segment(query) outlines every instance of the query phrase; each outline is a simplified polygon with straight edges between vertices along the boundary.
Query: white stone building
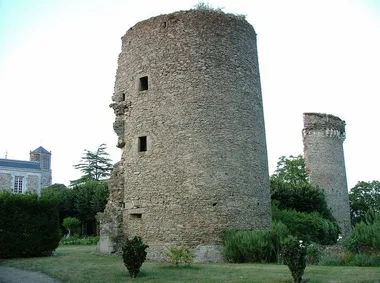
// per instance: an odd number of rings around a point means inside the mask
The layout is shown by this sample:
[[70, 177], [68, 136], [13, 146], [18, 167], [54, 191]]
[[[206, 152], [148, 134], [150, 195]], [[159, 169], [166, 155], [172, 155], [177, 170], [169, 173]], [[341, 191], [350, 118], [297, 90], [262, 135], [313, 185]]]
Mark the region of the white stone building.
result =
[[41, 189], [50, 186], [52, 183], [51, 158], [51, 153], [41, 146], [33, 151], [30, 151], [30, 161], [6, 159], [0, 159], [0, 190], [10, 191], [16, 193], [35, 192], [40, 196]]

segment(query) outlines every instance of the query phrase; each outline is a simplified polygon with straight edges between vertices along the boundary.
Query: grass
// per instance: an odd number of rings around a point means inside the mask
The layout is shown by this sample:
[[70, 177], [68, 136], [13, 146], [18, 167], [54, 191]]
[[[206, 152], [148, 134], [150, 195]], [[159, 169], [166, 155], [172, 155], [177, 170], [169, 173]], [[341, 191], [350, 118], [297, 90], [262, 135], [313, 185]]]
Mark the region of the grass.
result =
[[[89, 282], [93, 283], [114, 282], [190, 282], [194, 283], [203, 282], [251, 282], [270, 283], [274, 282], [291, 283], [292, 278], [286, 265], [264, 264], [246, 264], [212, 263], [194, 264], [180, 268], [176, 268], [167, 263], [147, 261], [143, 265], [139, 276], [135, 279], [131, 279], [120, 257], [113, 257], [95, 254], [95, 246], [60, 246], [54, 256], [49, 257], [9, 260], [1, 265], [28, 270], [39, 271], [63, 282], [71, 283], [82, 283]], [[376, 282], [380, 283], [380, 268], [363, 267], [321, 266], [307, 266], [303, 278], [306, 283], [342, 282], [363, 283]]]

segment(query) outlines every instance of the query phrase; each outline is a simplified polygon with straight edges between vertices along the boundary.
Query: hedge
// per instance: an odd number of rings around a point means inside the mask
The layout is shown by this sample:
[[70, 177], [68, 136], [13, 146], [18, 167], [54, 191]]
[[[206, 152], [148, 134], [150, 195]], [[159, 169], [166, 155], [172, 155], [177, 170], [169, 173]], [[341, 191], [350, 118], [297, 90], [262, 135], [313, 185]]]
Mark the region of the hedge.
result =
[[290, 234], [308, 243], [312, 242], [324, 245], [331, 245], [336, 243], [340, 231], [339, 227], [336, 222], [323, 218], [320, 214], [316, 212], [310, 213], [298, 212], [294, 210], [281, 210], [274, 205], [272, 205], [272, 220], [281, 222], [287, 226], [290, 232]]
[[60, 239], [59, 220], [58, 211], [54, 203], [38, 199], [37, 195], [29, 194], [14, 194], [7, 192], [0, 192], [0, 258], [33, 257], [50, 255], [58, 247]]

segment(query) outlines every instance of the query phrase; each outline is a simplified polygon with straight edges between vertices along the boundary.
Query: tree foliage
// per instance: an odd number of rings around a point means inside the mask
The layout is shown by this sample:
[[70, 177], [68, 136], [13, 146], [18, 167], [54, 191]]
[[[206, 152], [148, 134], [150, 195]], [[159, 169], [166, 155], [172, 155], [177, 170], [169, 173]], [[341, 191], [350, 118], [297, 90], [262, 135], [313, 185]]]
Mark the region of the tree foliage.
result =
[[330, 209], [328, 207], [324, 193], [321, 189], [314, 187], [308, 183], [300, 183], [297, 185], [293, 185], [290, 183], [284, 183], [277, 180], [271, 180], [271, 196], [272, 202], [276, 203], [277, 207], [284, 210], [295, 210], [298, 212], [303, 212], [308, 213], [317, 212], [323, 217], [327, 219], [335, 221]]
[[73, 216], [75, 215], [73, 203], [74, 197], [72, 191], [68, 189], [65, 185], [61, 184], [54, 184], [41, 190], [41, 199], [50, 201], [54, 202], [58, 210], [60, 223], [62, 223], [64, 218]]
[[71, 235], [71, 232], [80, 226], [80, 220], [74, 217], [66, 217], [63, 221], [62, 225], [68, 230], [68, 234], [67, 237], [68, 239]]
[[276, 171], [270, 178], [271, 198], [279, 209], [290, 210], [295, 210], [298, 212], [303, 212], [308, 213], [317, 212], [324, 218], [335, 221], [329, 208], [328, 207], [324, 193], [322, 189], [312, 186], [309, 182], [309, 177], [306, 171], [306, 167], [304, 159], [302, 155], [295, 156], [288, 157], [283, 156], [279, 158]]
[[352, 223], [355, 224], [365, 219], [367, 213], [373, 213], [380, 212], [380, 181], [365, 182], [361, 181], [356, 184], [356, 186], [350, 190], [349, 196], [351, 212]]
[[61, 224], [66, 217], [75, 217], [81, 220], [82, 226], [82, 234], [95, 234], [96, 222], [95, 217], [98, 212], [103, 212], [105, 208], [109, 194], [108, 191], [108, 186], [106, 181], [97, 181], [91, 180], [78, 185], [77, 185], [72, 188], [68, 188], [64, 185], [58, 184], [53, 185], [42, 190], [40, 199], [53, 201], [55, 203], [60, 215], [60, 222]]
[[74, 193], [75, 197], [74, 202], [74, 208], [76, 212], [78, 218], [83, 222], [90, 221], [94, 220], [97, 213], [104, 211], [107, 202], [108, 194], [108, 184], [104, 181], [88, 181], [81, 185], [76, 186], [72, 189]]
[[282, 183], [286, 183], [295, 186], [305, 184], [309, 184], [309, 176], [306, 171], [306, 167], [304, 159], [302, 155], [295, 156], [291, 156], [287, 157], [284, 156], [280, 157], [277, 163], [277, 168], [274, 173], [270, 178], [270, 180]]
[[287, 226], [290, 234], [298, 238], [303, 240], [308, 243], [312, 242], [324, 245], [328, 245], [335, 244], [338, 238], [339, 232], [339, 227], [335, 221], [323, 218], [318, 212], [307, 213], [303, 212], [298, 212], [294, 210], [282, 210], [276, 207], [276, 205], [272, 205], [272, 217], [273, 221], [281, 222]]
[[270, 178], [272, 209], [272, 219], [276, 221], [280, 221], [288, 227], [292, 235], [309, 242], [314, 242], [322, 244], [331, 244], [335, 243], [339, 233], [339, 228], [327, 204], [323, 190], [315, 187], [310, 184], [308, 175], [303, 157], [300, 155], [287, 157], [283, 156], [279, 159], [275, 173]]
[[113, 166], [109, 157], [109, 155], [106, 151], [107, 145], [102, 143], [96, 151], [92, 151], [85, 149], [82, 157], [79, 163], [72, 166], [76, 169], [80, 170], [83, 174], [79, 179], [71, 181], [71, 186], [82, 184], [90, 180], [102, 180], [109, 177], [111, 173]]

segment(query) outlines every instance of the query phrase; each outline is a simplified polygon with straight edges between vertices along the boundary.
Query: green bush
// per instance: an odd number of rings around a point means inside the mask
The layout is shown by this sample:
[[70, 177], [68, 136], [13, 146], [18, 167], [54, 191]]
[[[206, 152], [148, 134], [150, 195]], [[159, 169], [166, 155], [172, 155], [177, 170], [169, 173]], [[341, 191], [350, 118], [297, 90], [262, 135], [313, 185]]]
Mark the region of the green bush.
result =
[[288, 267], [291, 272], [293, 278], [295, 283], [302, 283], [302, 276], [306, 267], [306, 261], [307, 247], [302, 240], [298, 240], [297, 238], [291, 236], [287, 238], [283, 246], [282, 252], [283, 256], [284, 262]]
[[146, 250], [149, 246], [143, 243], [141, 237], [139, 237], [135, 236], [132, 240], [126, 239], [125, 240], [122, 246], [122, 255], [124, 264], [128, 270], [131, 277], [133, 278], [137, 277], [138, 273], [139, 273], [140, 269], [146, 258], [147, 253]]
[[380, 255], [376, 255], [360, 254], [356, 254], [350, 262], [350, 265], [364, 267], [373, 267], [380, 266]]
[[73, 235], [68, 239], [65, 238], [67, 237], [63, 237], [60, 242], [61, 245], [93, 245], [97, 244], [99, 240], [99, 236], [91, 237], [87, 237], [81, 238], [77, 235]]
[[285, 183], [275, 180], [271, 180], [270, 187], [271, 185], [271, 197], [272, 201], [275, 201], [279, 209], [284, 210], [295, 210], [299, 212], [304, 212], [308, 213], [317, 212], [325, 219], [334, 220], [331, 212], [327, 204], [323, 190], [315, 187], [308, 183], [299, 184], [295, 185], [289, 183]]
[[323, 255], [322, 256], [319, 264], [321, 265], [330, 266], [362, 266], [373, 267], [380, 266], [380, 255], [358, 254], [354, 254], [350, 252], [345, 252], [341, 253], [335, 253], [331, 254], [331, 253]]
[[226, 231], [223, 238], [223, 254], [225, 259], [230, 262], [240, 263], [245, 262], [278, 262], [282, 244], [284, 240], [290, 232], [284, 224], [277, 222], [273, 222], [269, 228], [258, 231], [247, 230], [243, 231], [235, 230]]
[[193, 256], [189, 250], [189, 247], [185, 245], [185, 246], [176, 247], [172, 247], [168, 249], [167, 253], [165, 254], [167, 258], [175, 267], [179, 267], [182, 263], [188, 264], [192, 263], [193, 259]]
[[348, 251], [358, 254], [359, 253], [363, 253], [371, 255], [372, 254], [380, 254], [380, 214], [376, 214], [371, 221], [362, 221], [355, 225], [349, 238], [342, 242], [344, 246]]
[[339, 227], [336, 222], [331, 220], [325, 219], [317, 212], [309, 213], [298, 212], [294, 210], [280, 210], [276, 205], [272, 205], [272, 219], [275, 221], [279, 221], [283, 223], [289, 228], [290, 234], [298, 238], [302, 239], [308, 243], [312, 242], [325, 245], [335, 244], [338, 238], [339, 232]]
[[306, 262], [313, 265], [317, 264], [320, 262], [321, 256], [322, 254], [320, 249], [318, 245], [313, 243], [314, 244], [310, 244], [307, 249]]
[[12, 194], [8, 192], [2, 192], [0, 195], [0, 258], [30, 257], [50, 255], [58, 246], [60, 239], [59, 222], [58, 211], [54, 203], [38, 199], [37, 195], [29, 194]]

